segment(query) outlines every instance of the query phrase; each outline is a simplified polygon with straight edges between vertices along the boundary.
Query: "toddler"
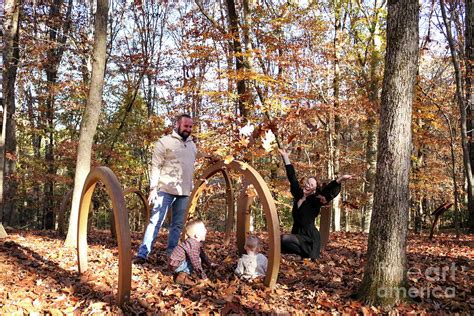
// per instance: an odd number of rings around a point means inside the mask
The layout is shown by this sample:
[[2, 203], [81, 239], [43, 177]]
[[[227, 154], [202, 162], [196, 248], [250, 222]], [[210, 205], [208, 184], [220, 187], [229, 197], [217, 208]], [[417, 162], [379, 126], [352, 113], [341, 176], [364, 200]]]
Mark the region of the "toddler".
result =
[[267, 258], [262, 254], [258, 253], [259, 244], [259, 240], [257, 236], [251, 235], [246, 238], [244, 249], [246, 250], [247, 254], [243, 254], [242, 256], [238, 261], [237, 267], [235, 273], [239, 276], [245, 279], [250, 279], [261, 276], [265, 276], [267, 268], [268, 262]]
[[176, 247], [173, 251], [169, 259], [169, 266], [175, 274], [175, 282], [179, 284], [189, 285], [193, 285], [195, 284], [190, 275], [194, 272], [200, 279], [207, 279], [207, 275], [203, 269], [202, 263], [210, 267], [215, 267], [216, 265], [210, 262], [202, 246], [202, 243], [205, 239], [207, 231], [204, 224], [201, 220], [190, 221], [186, 226], [186, 231], [187, 239]]

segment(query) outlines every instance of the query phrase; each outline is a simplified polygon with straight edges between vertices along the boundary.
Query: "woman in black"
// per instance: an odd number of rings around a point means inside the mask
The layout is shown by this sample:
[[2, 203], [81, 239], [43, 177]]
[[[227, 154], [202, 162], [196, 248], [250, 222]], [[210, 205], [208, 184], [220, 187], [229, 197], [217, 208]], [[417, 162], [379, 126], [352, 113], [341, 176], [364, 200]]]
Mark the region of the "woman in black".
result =
[[288, 179], [290, 183], [290, 190], [293, 197], [293, 203], [292, 214], [294, 222], [292, 227], [291, 234], [283, 234], [281, 237], [281, 247], [282, 253], [297, 254], [304, 258], [318, 259], [320, 255], [320, 234], [315, 225], [315, 218], [319, 215], [321, 206], [330, 201], [339, 194], [341, 187], [341, 182], [345, 180], [352, 179], [353, 175], [344, 175], [332, 181], [319, 191], [317, 188], [317, 182], [315, 178], [311, 177], [307, 179], [303, 187], [301, 187], [296, 177], [295, 170], [289, 159], [289, 155], [286, 151], [279, 149], [281, 155], [284, 161]]

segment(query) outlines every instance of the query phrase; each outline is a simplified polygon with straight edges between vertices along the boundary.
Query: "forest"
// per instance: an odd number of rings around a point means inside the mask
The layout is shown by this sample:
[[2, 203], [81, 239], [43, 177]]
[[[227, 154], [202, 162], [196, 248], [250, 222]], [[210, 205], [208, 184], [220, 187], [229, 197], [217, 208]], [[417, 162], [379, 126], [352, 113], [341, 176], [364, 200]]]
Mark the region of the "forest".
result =
[[[474, 163], [473, 120], [474, 1], [382, 0], [185, 0], [181, 1], [127, 0], [5, 0], [1, 2], [2, 44], [0, 171], [0, 314], [141, 314], [145, 313], [300, 314], [470, 314], [474, 309], [472, 270], [474, 255]], [[236, 170], [208, 178], [190, 217], [202, 219], [208, 230], [206, 250], [218, 267], [208, 275], [211, 281], [190, 288], [174, 285], [164, 249], [172, 219], [168, 216], [146, 265], [131, 265], [131, 291], [124, 303], [117, 296], [119, 269], [136, 254], [148, 222], [152, 155], [158, 139], [175, 131], [176, 116], [185, 113], [193, 118], [192, 137], [198, 153], [194, 167], [194, 184], [199, 182], [203, 173], [219, 161], [225, 166], [240, 162], [255, 169], [268, 187], [277, 214], [278, 234], [290, 233], [293, 223], [293, 199], [279, 150], [287, 150], [299, 178], [314, 176], [323, 186], [346, 173], [354, 176], [343, 184], [340, 193], [322, 209], [315, 222], [323, 237], [326, 225], [329, 239], [322, 247], [321, 258], [316, 261], [281, 253], [277, 283], [269, 288], [263, 280], [247, 281], [233, 275], [241, 250], [238, 215], [227, 212], [230, 203], [249, 220], [244, 232], [260, 236], [262, 253], [280, 258], [280, 242], [272, 242], [274, 226], [261, 194], [248, 201], [247, 210], [239, 207], [252, 188]], [[99, 181], [91, 198], [86, 226], [90, 269], [83, 274], [79, 267], [80, 222], [88, 173], [98, 167], [110, 168], [124, 192], [137, 192], [124, 196], [131, 246], [122, 254], [124, 224], [120, 227], [107, 183]], [[231, 187], [236, 199], [227, 198]]]

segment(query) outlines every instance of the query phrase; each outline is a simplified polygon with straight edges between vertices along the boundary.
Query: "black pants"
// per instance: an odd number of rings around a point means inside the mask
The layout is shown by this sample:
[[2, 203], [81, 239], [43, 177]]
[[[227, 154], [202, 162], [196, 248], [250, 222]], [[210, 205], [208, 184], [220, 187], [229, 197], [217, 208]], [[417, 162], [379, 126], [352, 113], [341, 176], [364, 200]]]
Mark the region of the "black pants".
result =
[[287, 254], [294, 254], [299, 255], [303, 257], [307, 257], [303, 250], [301, 246], [300, 242], [296, 236], [297, 235], [289, 234], [284, 234], [282, 235], [281, 236], [281, 252]]

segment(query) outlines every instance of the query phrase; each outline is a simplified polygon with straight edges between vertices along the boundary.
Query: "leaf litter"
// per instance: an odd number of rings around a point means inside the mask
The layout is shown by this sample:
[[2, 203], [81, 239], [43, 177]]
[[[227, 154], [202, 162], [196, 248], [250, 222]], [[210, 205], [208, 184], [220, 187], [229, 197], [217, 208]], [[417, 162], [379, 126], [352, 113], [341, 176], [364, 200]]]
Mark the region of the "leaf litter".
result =
[[[153, 252], [147, 263], [141, 266], [132, 265], [132, 288], [130, 301], [121, 308], [115, 305], [118, 273], [118, 255], [116, 243], [106, 231], [92, 231], [88, 237], [89, 247], [88, 252], [89, 270], [80, 277], [77, 267], [77, 255], [75, 249], [63, 247], [63, 240], [53, 232], [35, 231], [26, 232], [12, 231], [6, 239], [0, 240], [0, 314], [100, 315], [139, 314], [166, 312], [177, 314], [272, 314], [276, 313], [303, 314], [354, 314], [367, 315], [390, 314], [468, 314], [474, 310], [474, 301], [472, 293], [472, 276], [474, 235], [464, 235], [458, 241], [450, 234], [438, 234], [431, 243], [425, 235], [409, 235], [407, 251], [409, 287], [415, 295], [408, 302], [389, 309], [366, 305], [352, 298], [363, 277], [367, 239], [367, 234], [338, 232], [331, 234], [329, 244], [318, 261], [303, 260], [297, 256], [283, 255], [277, 284], [273, 291], [265, 287], [262, 279], [250, 281], [241, 280], [233, 273], [238, 257], [234, 237], [228, 245], [222, 245], [223, 233], [209, 231], [207, 239], [207, 250], [209, 257], [219, 265], [215, 270], [208, 273], [211, 282], [201, 283], [191, 288], [174, 284], [172, 275], [167, 266], [165, 252], [166, 232], [160, 233]], [[132, 253], [136, 250], [140, 242], [141, 234], [132, 233]], [[263, 254], [268, 252], [267, 233], [260, 233]]]

